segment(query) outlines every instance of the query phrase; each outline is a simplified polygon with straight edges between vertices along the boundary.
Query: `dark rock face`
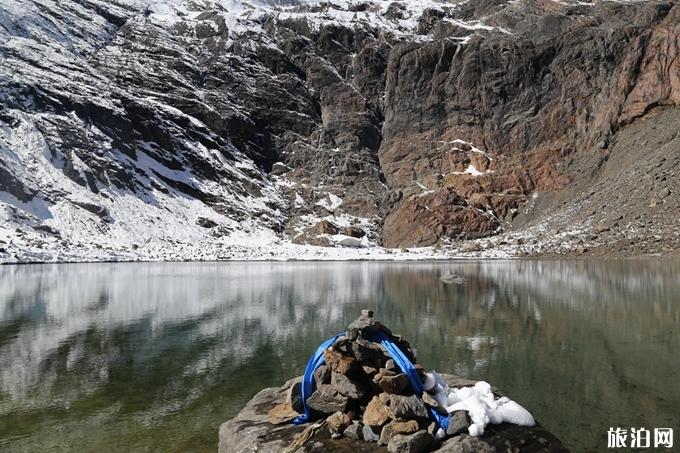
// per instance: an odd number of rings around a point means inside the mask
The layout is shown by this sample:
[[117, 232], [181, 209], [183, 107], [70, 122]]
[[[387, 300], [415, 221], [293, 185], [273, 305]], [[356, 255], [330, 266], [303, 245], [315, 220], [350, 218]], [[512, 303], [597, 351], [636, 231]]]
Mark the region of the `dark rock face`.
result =
[[[383, 137], [379, 158], [389, 186], [402, 192], [404, 199], [386, 219], [384, 243], [393, 246], [435, 243], [441, 237], [492, 233], [512, 210], [517, 209], [534, 190], [556, 190], [568, 184], [570, 179], [560, 168], [563, 155], [589, 149], [656, 104], [677, 105], [677, 82], [671, 82], [673, 65], [677, 65], [678, 7], [671, 3], [645, 3], [633, 7], [604, 1], [591, 9], [568, 5], [558, 7], [539, 2], [527, 2], [518, 7], [504, 6], [496, 8], [489, 22], [513, 30], [513, 34], [494, 33], [485, 37], [473, 37], [464, 45], [451, 40], [419, 44], [405, 43], [392, 48], [387, 69]], [[466, 203], [494, 215], [487, 219], [466, 215], [462, 200], [450, 199], [446, 204], [448, 211], [442, 213], [418, 184], [433, 192], [452, 187]], [[483, 169], [486, 165], [473, 164], [482, 175], [457, 175], [473, 157], [454, 142], [462, 139], [485, 150], [491, 158], [489, 174]], [[671, 49], [670, 65], [659, 64], [666, 52], [658, 49]], [[483, 3], [468, 2], [483, 8]]]
[[[334, 245], [328, 237], [339, 234], [393, 247], [432, 245], [454, 239], [487, 236], [507, 229], [530, 195], [537, 191], [558, 191], [570, 186], [579, 173], [566, 165], [576, 156], [607, 152], [621, 131], [656, 108], [680, 105], [680, 7], [674, 1], [616, 2], [471, 1], [458, 5], [444, 2], [428, 10], [407, 2], [351, 2], [347, 8], [326, 3], [256, 6], [229, 11], [220, 3], [173, 2], [170, 14], [132, 2], [49, 1], [43, 9], [26, 0], [13, 0], [0, 10], [8, 25], [0, 33], [0, 191], [9, 194], [2, 199], [2, 220], [44, 236], [47, 226], [62, 235], [75, 224], [83, 224], [92, 243], [103, 243], [112, 231], [133, 232], [130, 242], [169, 244], [191, 235], [208, 243], [239, 229], [263, 228], [302, 244]], [[176, 235], [157, 224], [170, 222], [180, 226]], [[586, 174], [599, 170], [602, 160], [594, 159]], [[107, 244], [113, 251], [132, 244]], [[123, 213], [135, 211], [134, 221]]]

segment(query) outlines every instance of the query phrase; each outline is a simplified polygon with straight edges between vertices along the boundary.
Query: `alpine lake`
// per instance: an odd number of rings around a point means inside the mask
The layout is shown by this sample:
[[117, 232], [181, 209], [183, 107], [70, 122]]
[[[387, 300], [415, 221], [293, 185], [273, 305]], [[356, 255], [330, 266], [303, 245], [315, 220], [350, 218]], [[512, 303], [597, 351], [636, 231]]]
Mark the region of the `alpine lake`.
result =
[[365, 307], [374, 310], [376, 318], [412, 343], [424, 367], [489, 382], [528, 409], [541, 424], [560, 438], [574, 452], [605, 450], [609, 428], [671, 427], [680, 432], [680, 261], [644, 259], [636, 260], [538, 260], [415, 262], [272, 262], [79, 264], [0, 266], [0, 452], [216, 452], [219, 424], [235, 415], [256, 392], [301, 374], [311, 353], [325, 339], [343, 330]]

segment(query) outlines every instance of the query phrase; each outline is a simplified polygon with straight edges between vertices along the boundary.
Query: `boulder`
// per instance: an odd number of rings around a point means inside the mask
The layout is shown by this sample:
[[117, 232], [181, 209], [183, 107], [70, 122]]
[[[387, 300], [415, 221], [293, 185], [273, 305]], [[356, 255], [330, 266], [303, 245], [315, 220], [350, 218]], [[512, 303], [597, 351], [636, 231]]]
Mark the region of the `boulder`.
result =
[[388, 451], [391, 453], [421, 453], [429, 451], [435, 439], [425, 429], [412, 434], [407, 435], [403, 434], [397, 434], [392, 437], [388, 445]]
[[344, 430], [343, 434], [347, 437], [351, 439], [358, 440], [363, 440], [363, 429], [364, 427], [362, 423], [357, 421], [354, 421]]
[[346, 428], [350, 425], [351, 421], [350, 417], [346, 414], [342, 412], [337, 412], [329, 416], [326, 420], [327, 424], [331, 433], [343, 434]]
[[323, 384], [330, 384], [331, 380], [331, 375], [332, 371], [329, 366], [325, 365], [320, 365], [314, 372], [314, 382], [317, 388], [318, 387]]
[[339, 393], [335, 386], [325, 384], [318, 387], [307, 400], [307, 406], [317, 412], [324, 414], [332, 414], [336, 412], [343, 412], [346, 410], [349, 398]]
[[391, 418], [389, 409], [379, 397], [374, 396], [367, 406], [364, 412], [363, 419], [363, 425], [379, 427], [385, 424]]
[[384, 392], [398, 394], [402, 392], [410, 386], [410, 382], [407, 376], [403, 373], [395, 374], [379, 373], [372, 379]]
[[470, 425], [470, 417], [466, 411], [459, 410], [452, 412], [450, 420], [449, 425], [446, 431], [446, 435], [450, 437], [456, 436], [464, 433], [468, 433], [468, 429]]
[[364, 441], [369, 442], [378, 442], [379, 438], [379, 435], [373, 427], [367, 425], [363, 425], [362, 432], [362, 436]]
[[334, 235], [338, 233], [338, 227], [330, 221], [326, 220], [322, 220], [313, 226], [309, 231], [316, 234], [325, 234]]
[[357, 361], [352, 357], [343, 354], [329, 347], [324, 353], [324, 358], [327, 365], [333, 372], [344, 375], [348, 375], [355, 371], [359, 368]]
[[352, 399], [359, 399], [364, 396], [364, 392], [362, 388], [353, 381], [346, 376], [345, 375], [333, 372], [331, 379], [331, 384], [340, 394]]
[[395, 421], [397, 420], [391, 422], [384, 426], [381, 432], [379, 441], [377, 442], [381, 445], [388, 445], [391, 440], [395, 435], [400, 434], [410, 434], [414, 433], [419, 430], [419, 424], [415, 420], [401, 421]]
[[428, 409], [422, 399], [414, 395], [409, 396], [397, 395], [385, 393], [380, 393], [379, 398], [387, 407], [392, 418], [397, 419], [413, 419], [426, 421], [429, 417]]
[[339, 229], [339, 234], [341, 234], [352, 237], [357, 238], [362, 238], [367, 235], [366, 234], [366, 233], [362, 228], [354, 226], [350, 226], [348, 227], [344, 227]]
[[481, 251], [482, 249], [481, 245], [475, 242], [466, 242], [461, 246], [460, 251], [463, 253], [467, 253]]

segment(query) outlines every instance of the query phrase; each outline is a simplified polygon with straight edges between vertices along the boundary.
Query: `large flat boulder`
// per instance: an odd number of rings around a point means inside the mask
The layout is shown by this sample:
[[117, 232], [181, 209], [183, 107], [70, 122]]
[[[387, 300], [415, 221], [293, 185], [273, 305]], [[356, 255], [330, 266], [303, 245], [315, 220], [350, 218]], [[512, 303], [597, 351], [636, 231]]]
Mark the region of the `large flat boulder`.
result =
[[[308, 425], [300, 426], [289, 424], [274, 425], [268, 420], [267, 413], [278, 404], [285, 403], [290, 389], [300, 378], [289, 380], [280, 388], [266, 388], [254, 396], [239, 413], [236, 417], [222, 424], [219, 431], [219, 453], [282, 453]], [[532, 427], [524, 427], [506, 424], [487, 426], [484, 436], [474, 437], [464, 434], [448, 439], [434, 446], [432, 451], [451, 453], [480, 452], [490, 453], [512, 451], [524, 451], [549, 453], [568, 452], [558, 439], [539, 425]], [[327, 428], [322, 428], [303, 445], [297, 452], [334, 452], [341, 453], [388, 452], [387, 448], [377, 444], [343, 437], [332, 439]], [[474, 381], [451, 375], [442, 375], [451, 387], [460, 387], [474, 385]]]

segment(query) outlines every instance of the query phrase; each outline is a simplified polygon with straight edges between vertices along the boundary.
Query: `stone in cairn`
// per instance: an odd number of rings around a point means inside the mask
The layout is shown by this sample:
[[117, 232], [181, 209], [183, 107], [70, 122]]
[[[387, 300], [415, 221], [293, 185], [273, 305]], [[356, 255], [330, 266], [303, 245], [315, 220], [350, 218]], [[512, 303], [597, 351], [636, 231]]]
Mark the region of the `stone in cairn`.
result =
[[[414, 394], [409, 379], [395, 363], [381, 344], [370, 341], [376, 333], [382, 332], [415, 364], [415, 354], [409, 344], [373, 318], [373, 311], [362, 309], [361, 316], [348, 326], [347, 335], [340, 336], [324, 353], [325, 363], [314, 372], [315, 390], [306, 402], [315, 419], [325, 418], [332, 437], [345, 436], [352, 439], [386, 445], [389, 451], [414, 453], [428, 450], [434, 441], [431, 431], [428, 406], [437, 407], [437, 401], [426, 393], [424, 399]], [[289, 397], [290, 403], [297, 403], [295, 389]], [[289, 418], [289, 411], [279, 407], [285, 418]], [[422, 367], [415, 365], [423, 379]], [[300, 404], [290, 404], [297, 409]]]

